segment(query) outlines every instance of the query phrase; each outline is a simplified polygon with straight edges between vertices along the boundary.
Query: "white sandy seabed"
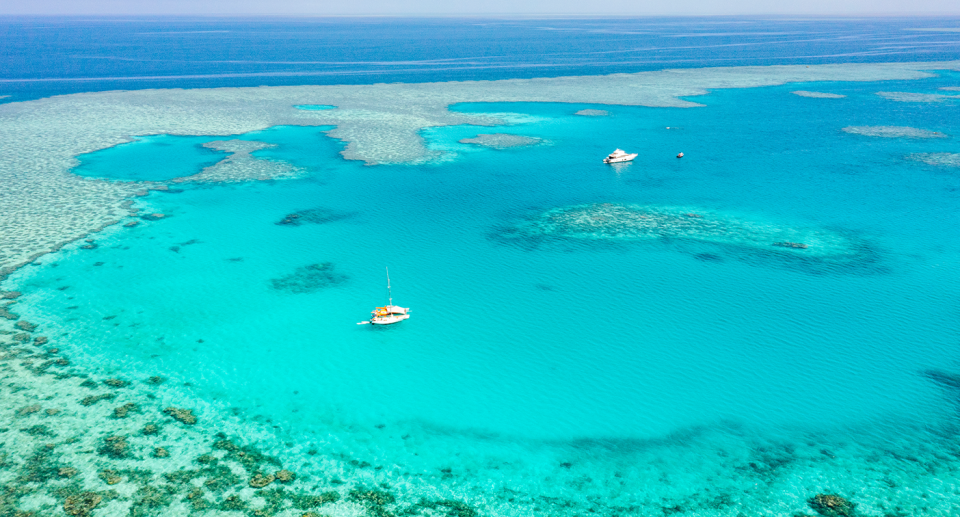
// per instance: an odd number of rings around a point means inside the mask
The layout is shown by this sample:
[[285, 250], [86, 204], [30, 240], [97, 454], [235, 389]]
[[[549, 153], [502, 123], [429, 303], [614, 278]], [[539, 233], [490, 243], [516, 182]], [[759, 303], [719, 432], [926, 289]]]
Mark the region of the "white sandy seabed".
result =
[[[499, 125], [505, 122], [497, 117], [454, 113], [446, 107], [460, 102], [547, 102], [689, 108], [702, 105], [680, 98], [703, 95], [712, 89], [770, 86], [793, 82], [906, 80], [932, 77], [931, 69], [960, 70], [960, 62], [687, 69], [601, 76], [480, 82], [122, 91], [76, 94], [0, 106], [0, 277], [68, 242], [109, 225], [130, 214], [130, 198], [160, 184], [90, 180], [70, 174], [76, 156], [127, 142], [137, 135], [236, 135], [279, 125], [333, 125], [329, 135], [347, 142], [343, 157], [368, 163], [414, 163], [436, 158], [418, 135], [423, 128], [458, 124]], [[333, 515], [390, 515], [399, 508], [391, 495], [376, 488], [393, 474], [348, 464], [345, 460], [321, 459], [310, 468], [326, 473], [323, 484], [305, 475], [306, 465], [288, 465], [217, 437], [215, 431], [261, 443], [277, 442], [266, 426], [252, 434], [249, 423], [223, 415], [191, 425], [176, 408], [190, 408], [202, 416], [220, 412], [145, 379], [126, 379], [133, 384], [109, 383], [76, 371], [39, 332], [10, 314], [0, 331], [0, 471], [0, 490], [0, 515], [184, 515], [193, 512], [215, 515], [311, 515], [314, 510]], [[809, 475], [802, 482], [780, 481], [751, 496], [753, 505], [766, 504], [770, 516], [807, 508], [804, 497], [825, 484], [817, 479], [820, 463], [834, 454], [811, 445], [811, 450], [789, 453], [809, 464]], [[234, 154], [204, 173], [212, 181], [296, 176], [300, 171], [249, 157], [261, 144], [226, 139], [210, 144]], [[451, 499], [480, 491], [436, 488], [429, 479], [418, 475], [389, 487], [398, 498], [414, 501], [425, 493], [434, 498], [408, 507], [420, 514], [471, 517], [476, 513]], [[934, 515], [948, 515], [957, 495], [935, 476], [922, 477], [888, 481], [903, 486], [923, 478], [928, 486], [913, 486], [912, 508], [928, 507]], [[498, 515], [525, 515], [538, 506], [571, 515], [580, 511], [554, 502], [505, 493], [501, 499], [468, 501]], [[738, 504], [704, 493], [698, 514], [736, 515]], [[750, 493], [754, 473], [741, 478], [715, 481], [730, 493]], [[263, 491], [249, 485], [281, 473], [283, 466], [301, 474], [297, 479], [275, 480]], [[584, 492], [581, 510], [595, 504], [605, 514], [646, 512], [596, 503]], [[836, 471], [854, 479], [877, 477], [860, 463]], [[669, 515], [673, 496], [664, 484], [664, 495], [648, 507]], [[869, 485], [859, 499], [881, 502], [888, 487]], [[688, 458], [691, 465], [717, 463], [717, 477], [729, 472], [720, 466], [734, 459]], [[577, 471], [558, 462], [556, 476], [570, 476], [567, 486], [577, 484]], [[656, 458], [645, 458], [641, 448], [634, 469], [656, 469]], [[304, 111], [294, 105], [336, 105], [332, 110]], [[172, 472], [182, 467], [193, 477], [179, 480]], [[767, 451], [769, 465], [779, 464], [776, 451]], [[351, 484], [338, 488], [336, 477], [351, 478]], [[18, 309], [4, 300], [5, 315]], [[170, 448], [167, 458], [155, 448]], [[677, 455], [692, 453], [680, 446]]]

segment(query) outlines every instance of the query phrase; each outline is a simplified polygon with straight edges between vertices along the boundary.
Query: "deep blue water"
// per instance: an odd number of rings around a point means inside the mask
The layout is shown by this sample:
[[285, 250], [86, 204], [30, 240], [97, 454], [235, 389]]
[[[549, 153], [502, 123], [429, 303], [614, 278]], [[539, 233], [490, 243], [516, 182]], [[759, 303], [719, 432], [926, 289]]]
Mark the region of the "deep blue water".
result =
[[795, 19], [771, 17], [638, 18], [616, 19], [481, 19], [313, 18], [298, 19], [164, 18], [56, 18], [0, 17], [0, 95], [11, 95], [7, 102], [67, 93], [121, 89], [320, 84], [367, 84], [381, 82], [419, 82], [591, 75], [661, 69], [718, 66], [952, 60], [960, 57], [960, 36], [955, 32], [914, 31], [910, 28], [960, 28], [960, 17]]
[[[305, 168], [303, 179], [225, 185], [183, 186], [139, 200], [165, 219], [105, 230], [93, 250], [71, 246], [12, 276], [5, 287], [22, 290], [25, 316], [62, 331], [64, 350], [80, 364], [137, 378], [160, 373], [182, 383], [185, 394], [231, 408], [250, 422], [270, 424], [287, 444], [279, 453], [310, 466], [314, 447], [324, 456], [367, 461], [384, 469], [337, 472], [350, 483], [360, 479], [441, 487], [482, 508], [542, 506], [555, 513], [666, 515], [675, 503], [694, 515], [810, 515], [804, 500], [819, 491], [851, 495], [868, 514], [953, 514], [960, 492], [956, 395], [924, 372], [960, 370], [956, 303], [960, 285], [960, 171], [906, 158], [917, 153], [960, 153], [960, 100], [907, 104], [875, 95], [879, 91], [934, 93], [960, 85], [958, 72], [938, 72], [936, 78], [876, 83], [818, 83], [717, 91], [695, 99], [706, 107], [683, 109], [557, 104], [458, 104], [453, 111], [524, 114], [523, 123], [500, 127], [455, 126], [422, 130], [427, 145], [446, 154], [433, 164], [367, 166], [341, 158], [344, 143], [325, 136], [326, 127], [276, 127], [236, 137], [276, 145], [252, 155]], [[88, 60], [100, 69], [63, 67], [60, 77], [124, 75], [192, 75], [332, 71], [336, 74], [101, 82], [2, 83], [45, 96], [56, 88], [86, 88], [411, 81], [600, 73], [674, 66], [958, 58], [950, 33], [912, 33], [902, 27], [947, 26], [951, 20], [794, 21], [745, 19], [659, 20], [628, 21], [362, 21], [314, 22], [112, 22], [98, 37], [130, 42], [136, 31], [230, 30], [161, 36], [168, 45], [192, 45], [211, 59], [340, 59], [341, 65], [140, 61], [147, 55], [175, 56], [178, 49], [158, 46], [119, 51], [136, 61]], [[222, 137], [152, 137], [81, 156], [77, 173], [100, 178], [157, 180], [198, 171], [216, 158], [199, 145]], [[732, 230], [676, 236], [673, 226], [652, 238], [544, 234], [545, 215], [587, 207], [589, 217], [566, 227], [576, 230], [611, 221], [606, 206], [629, 207], [648, 218], [665, 212], [670, 226], [717, 222]], [[411, 319], [389, 329], [354, 325], [385, 300], [383, 266], [390, 266], [396, 303], [414, 308]], [[945, 133], [947, 138], [881, 138], [843, 132], [846, 126], [904, 126]], [[499, 132], [540, 138], [537, 145], [498, 150], [457, 141]], [[813, 238], [807, 251], [772, 246], [782, 228]], [[632, 164], [610, 167], [599, 162], [614, 144], [641, 154]], [[399, 73], [366, 62], [376, 60], [417, 61]], [[844, 94], [842, 99], [807, 98], [791, 94], [795, 89]], [[427, 32], [446, 44], [399, 45]], [[610, 111], [604, 118], [573, 115], [584, 107]], [[294, 211], [304, 214], [302, 225], [278, 224]], [[258, 44], [225, 46], [214, 42], [235, 37]], [[60, 43], [54, 55], [82, 55]], [[495, 54], [510, 68], [487, 67]], [[619, 34], [638, 25], [652, 34]], [[66, 35], [93, 27], [73, 22]]]

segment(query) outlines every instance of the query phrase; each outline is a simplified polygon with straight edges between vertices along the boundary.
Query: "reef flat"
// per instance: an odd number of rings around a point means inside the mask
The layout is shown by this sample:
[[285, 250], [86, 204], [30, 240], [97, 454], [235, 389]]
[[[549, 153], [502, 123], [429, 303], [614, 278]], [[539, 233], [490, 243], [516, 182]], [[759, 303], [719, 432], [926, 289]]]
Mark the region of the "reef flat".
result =
[[820, 228], [798, 228], [688, 207], [625, 205], [609, 203], [598, 203], [554, 208], [535, 215], [499, 233], [497, 238], [506, 242], [514, 241], [530, 247], [549, 241], [576, 240], [621, 242], [661, 240], [691, 241], [746, 250], [784, 257], [831, 261], [837, 263], [854, 263], [861, 260], [864, 246], [836, 232]]
[[232, 140], [208, 142], [202, 146], [212, 149], [232, 153], [230, 156], [212, 166], [205, 168], [197, 174], [172, 180], [173, 183], [191, 182], [204, 183], [230, 183], [257, 180], [288, 179], [298, 177], [303, 171], [287, 163], [256, 158], [250, 154], [259, 150], [273, 148], [277, 145], [262, 142], [239, 140]]
[[835, 99], [845, 98], [846, 96], [841, 94], [837, 94], [821, 92], [799, 90], [791, 92], [791, 93], [798, 96], [810, 98]]
[[939, 103], [952, 99], [958, 99], [960, 96], [937, 94], [926, 94], [910, 92], [879, 92], [876, 94], [887, 99], [899, 102]]
[[960, 153], [914, 153], [907, 156], [908, 159], [925, 163], [929, 165], [948, 167], [960, 167]]
[[387, 516], [392, 515], [435, 515], [437, 509], [466, 517], [477, 516], [476, 511], [462, 501], [447, 499], [405, 501], [380, 484], [344, 484], [344, 470], [330, 465], [321, 470], [285, 464], [275, 455], [263, 452], [251, 442], [267, 433], [254, 433], [248, 424], [242, 432], [224, 414], [207, 421], [216, 412], [214, 408], [177, 407], [183, 400], [166, 386], [168, 380], [159, 376], [137, 379], [91, 376], [74, 368], [69, 360], [43, 336], [32, 334], [37, 328], [21, 320], [18, 336], [9, 331], [0, 336], [0, 393], [4, 402], [0, 408], [0, 515], [21, 517], [62, 516], [121, 516], [148, 517], [161, 515], [194, 516], [244, 515], [250, 517], [317, 517], [322, 514]]
[[586, 109], [576, 111], [575, 115], [586, 116], [591, 117], [608, 116], [609, 114], [608, 110]]
[[849, 126], [842, 129], [844, 132], [866, 136], [888, 138], [916, 138], [920, 139], [937, 138], [945, 138], [949, 135], [939, 132], [926, 130], [917, 128], [900, 126]]
[[[960, 69], [959, 62], [932, 62], [688, 69], [603, 76], [413, 84], [150, 90], [76, 94], [0, 105], [0, 177], [5, 188], [0, 207], [4, 215], [0, 229], [0, 272], [8, 272], [59, 246], [117, 221], [125, 213], [124, 200], [143, 186], [83, 179], [68, 173], [77, 163], [76, 156], [127, 142], [140, 135], [235, 135], [278, 125], [336, 125], [329, 135], [347, 142], [343, 157], [368, 163], [412, 163], [433, 159], [438, 153], [426, 148], [419, 131], [426, 127], [465, 124], [486, 126], [504, 123], [495, 117], [451, 112], [446, 107], [460, 102], [556, 102], [663, 107], [695, 107], [701, 105], [681, 98], [706, 94], [712, 89], [769, 86], [791, 82], [907, 80], [933, 77], [929, 70]], [[334, 106], [338, 109], [310, 111], [295, 108], [306, 105]]]
[[480, 134], [475, 137], [459, 140], [459, 143], [467, 144], [471, 144], [498, 149], [503, 149], [519, 147], [525, 147], [539, 143], [542, 139], [518, 135], [499, 133], [495, 134]]
[[[830, 508], [855, 509], [862, 515], [952, 515], [960, 480], [944, 459], [960, 457], [954, 434], [917, 431], [915, 441], [874, 443], [868, 435], [851, 441], [849, 429], [836, 437], [803, 433], [781, 440], [762, 437], [734, 424], [679, 430], [675, 435], [657, 440], [574, 440], [567, 443], [524, 443], [539, 464], [505, 460], [493, 469], [504, 477], [477, 478], [471, 468], [424, 473], [403, 465], [378, 465], [312, 450], [306, 462], [291, 463], [284, 458], [291, 452], [302, 453], [298, 444], [285, 443], [262, 423], [243, 421], [215, 406], [182, 398], [167, 379], [157, 376], [142, 378], [108, 377], [79, 370], [50, 342], [43, 342], [35, 327], [26, 341], [9, 332], [0, 336], [0, 392], [5, 403], [0, 408], [0, 515], [23, 517], [62, 516], [238, 516], [251, 517], [388, 516], [435, 517], [523, 516], [537, 511], [557, 515], [704, 515], [734, 517], [759, 508], [771, 515], [837, 515]], [[542, 469], [537, 474], [568, 492], [561, 496], [545, 486], [520, 486], [509, 481], [515, 470]], [[938, 371], [922, 373], [956, 397], [956, 374]], [[478, 438], [484, 446], [500, 446], [496, 437]], [[596, 469], [606, 462], [613, 470], [602, 474]], [[670, 468], [671, 463], [687, 466], [681, 473]], [[463, 500], [462, 493], [476, 494], [477, 500]], [[516, 446], [504, 447], [504, 460]]]
[[[11, 275], [0, 305], [0, 396], [11, 405], [0, 411], [0, 514], [68, 515], [357, 516], [577, 516], [902, 515], [954, 515], [958, 496], [955, 365], [943, 364], [953, 342], [944, 322], [953, 286], [939, 270], [924, 278], [891, 259], [896, 274], [846, 278], [778, 270], [776, 264], [856, 264], [871, 258], [871, 245], [946, 263], [956, 255], [934, 255], [899, 231], [866, 230], [861, 223], [928, 220], [894, 217], [927, 203], [949, 217], [951, 197], [905, 199], [861, 188], [909, 177], [929, 193], [953, 177], [901, 159], [938, 142], [863, 139], [824, 129], [815, 107], [857, 109], [853, 102], [807, 101], [776, 87], [756, 103], [774, 127], [792, 119], [791, 144], [803, 130], [816, 139], [887, 150], [876, 171], [893, 170], [876, 183], [874, 171], [855, 178], [812, 158], [808, 169], [783, 166], [739, 198], [717, 186], [749, 183], [752, 177], [668, 155], [650, 169], [641, 161], [617, 173], [560, 155], [555, 162], [532, 159], [512, 172], [514, 152], [470, 152], [453, 167], [367, 167], [335, 160], [342, 147], [314, 127], [301, 127], [302, 140], [218, 134], [201, 140], [248, 163], [201, 186], [177, 188], [175, 180], [135, 183], [85, 182], [161, 191], [135, 203], [148, 213], [119, 225]], [[530, 158], [597, 147], [630, 130], [637, 112], [661, 111], [666, 119], [649, 126], [694, 127], [690, 122], [709, 111], [617, 109], [617, 117], [589, 120], [565, 106], [525, 106], [548, 114], [535, 134], [555, 143], [595, 127], [579, 146], [527, 147]], [[411, 325], [381, 330], [352, 324], [382, 287], [378, 267], [386, 249], [400, 276], [401, 302], [418, 308]], [[544, 414], [543, 427], [626, 417], [634, 422], [567, 433], [516, 432], [534, 419], [503, 428], [496, 415]], [[473, 328], [444, 309], [461, 306], [464, 291], [498, 306]], [[303, 181], [235, 184], [299, 171], [270, 167], [270, 175], [247, 174], [268, 156], [278, 164], [312, 171]], [[428, 400], [441, 391], [463, 410], [444, 417], [410, 408], [406, 399]], [[520, 246], [491, 246], [483, 232], [526, 207], [543, 207], [497, 236]], [[725, 104], [736, 121], [753, 92], [737, 90]], [[774, 116], [777, 103], [797, 105], [813, 122]], [[649, 430], [645, 423], [684, 412], [680, 401], [695, 401], [688, 416]], [[451, 143], [480, 131], [475, 127], [437, 128]], [[563, 306], [581, 313], [543, 325], [545, 312]], [[937, 127], [937, 122], [892, 117], [875, 123]], [[465, 116], [508, 121], [509, 105], [483, 117], [459, 105]], [[750, 391], [772, 392], [775, 406], [755, 403]], [[578, 405], [597, 408], [581, 417], [556, 411]], [[868, 94], [867, 99], [895, 111], [904, 106]], [[648, 186], [658, 173], [671, 178], [664, 189]], [[728, 259], [764, 260], [762, 268]], [[904, 406], [890, 403], [891, 393], [903, 394]], [[865, 121], [847, 117], [833, 129]], [[748, 124], [745, 136], [768, 133]], [[449, 361], [423, 367], [449, 351]], [[496, 403], [470, 403], [491, 393]], [[687, 252], [691, 261], [659, 250]], [[576, 250], [554, 254], [554, 243]], [[618, 369], [633, 359], [643, 368]], [[685, 179], [701, 188], [679, 189]]]

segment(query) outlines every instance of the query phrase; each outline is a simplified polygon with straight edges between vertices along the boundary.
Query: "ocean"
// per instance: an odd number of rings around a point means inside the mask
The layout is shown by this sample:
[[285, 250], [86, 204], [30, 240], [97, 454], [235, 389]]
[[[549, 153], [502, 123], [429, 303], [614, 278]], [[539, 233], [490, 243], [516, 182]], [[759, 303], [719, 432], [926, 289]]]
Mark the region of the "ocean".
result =
[[[326, 515], [955, 515], [960, 513], [960, 448], [958, 440], [960, 236], [960, 19], [645, 18], [641, 19], [81, 19], [5, 18], [0, 26], [2, 110], [7, 214], [39, 192], [64, 199], [2, 217], [40, 239], [50, 218], [83, 218], [110, 205], [82, 189], [115, 189], [127, 203], [48, 255], [5, 249], [7, 274], [0, 286], [9, 296], [4, 397], [0, 458], [8, 489], [0, 509], [58, 513], [78, 493], [98, 494], [91, 515], [302, 515], [310, 509]], [[33, 479], [30, 452], [46, 441], [81, 474]], [[394, 303], [411, 308], [411, 319], [389, 326], [356, 325], [387, 300], [387, 267]], [[287, 488], [258, 489], [248, 477], [281, 465], [298, 476]], [[82, 403], [97, 390], [82, 382], [109, 378], [129, 383], [101, 402]], [[251, 467], [221, 442], [227, 439], [276, 457]], [[641, 91], [665, 90], [634, 102], [599, 102], [603, 95], [628, 95], [635, 76]], [[192, 408], [200, 422], [183, 426], [162, 415], [164, 407]], [[35, 191], [18, 187], [30, 166], [52, 173]], [[611, 166], [600, 161], [616, 147], [639, 155], [635, 161]], [[221, 487], [208, 469], [228, 465], [237, 479]], [[131, 452], [103, 453], [103, 441], [120, 435]], [[110, 413], [128, 398], [138, 408], [131, 418]], [[327, 500], [303, 503], [304, 492], [326, 493]], [[242, 119], [262, 112], [277, 124]], [[162, 422], [158, 438], [140, 428]], [[64, 355], [70, 364], [39, 368]], [[175, 472], [193, 473], [179, 488]], [[123, 477], [114, 487], [104, 469]], [[62, 417], [38, 411], [59, 406]]]

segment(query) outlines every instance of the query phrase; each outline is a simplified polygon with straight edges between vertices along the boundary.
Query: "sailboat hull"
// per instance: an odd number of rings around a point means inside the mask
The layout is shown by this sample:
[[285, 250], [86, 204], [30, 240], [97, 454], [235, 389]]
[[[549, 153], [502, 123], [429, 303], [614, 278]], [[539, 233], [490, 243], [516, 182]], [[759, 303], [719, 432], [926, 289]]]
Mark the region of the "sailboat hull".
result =
[[384, 316], [377, 316], [371, 319], [369, 323], [376, 325], [385, 325], [397, 323], [410, 317], [408, 314], [391, 314]]

